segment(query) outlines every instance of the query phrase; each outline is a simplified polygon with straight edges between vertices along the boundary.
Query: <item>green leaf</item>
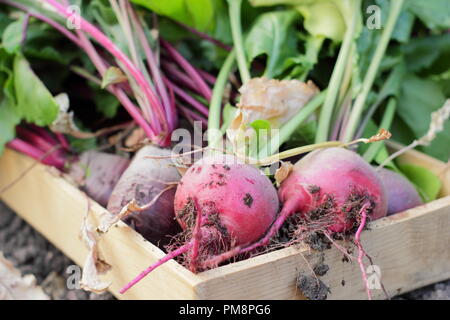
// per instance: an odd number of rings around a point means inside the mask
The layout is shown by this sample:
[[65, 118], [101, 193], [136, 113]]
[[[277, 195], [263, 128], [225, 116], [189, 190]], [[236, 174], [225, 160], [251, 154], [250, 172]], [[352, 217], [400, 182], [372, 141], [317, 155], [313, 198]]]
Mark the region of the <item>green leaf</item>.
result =
[[332, 40], [336, 42], [342, 42], [346, 28], [346, 17], [351, 16], [350, 10], [351, 2], [347, 0], [249, 0], [255, 6], [262, 6], [285, 5], [293, 6], [301, 13], [304, 18], [304, 27], [313, 37], [324, 37]]
[[[429, 79], [425, 79], [409, 74], [402, 80], [401, 91], [398, 102], [397, 116], [401, 118], [414, 134], [416, 139], [420, 138], [428, 132], [431, 119], [431, 113], [442, 107], [446, 99], [439, 84]], [[421, 147], [424, 152], [443, 161], [448, 161], [450, 154], [450, 122], [446, 122], [443, 132], [438, 133], [436, 137], [429, 146]], [[393, 127], [396, 125], [394, 121]], [[408, 144], [413, 141], [409, 141]]]
[[18, 114], [26, 120], [27, 122], [34, 123], [39, 126], [45, 126], [51, 124], [57, 117], [59, 110], [58, 106], [52, 95], [38, 77], [34, 73], [31, 69], [29, 64], [25, 58], [21, 55], [16, 55], [13, 68], [14, 78], [15, 95], [17, 98], [17, 106]]
[[123, 82], [127, 81], [127, 78], [120, 68], [119, 68], [112, 66], [113, 67], [109, 67], [103, 76], [102, 81], [101, 88], [103, 89], [112, 84], [122, 83]]
[[103, 90], [96, 90], [94, 93], [94, 101], [96, 105], [96, 109], [106, 117], [108, 118], [112, 118], [116, 115], [117, 111], [120, 106], [120, 102], [119, 101], [115, 96], [108, 92]]
[[448, 60], [448, 55], [450, 55], [450, 34], [437, 35], [433, 35], [425, 37], [413, 38], [412, 40], [402, 47], [402, 51], [405, 55], [406, 62], [409, 70], [416, 72], [421, 72], [425, 70], [433, 68], [434, 73], [444, 72], [450, 68], [450, 63]]
[[400, 170], [416, 187], [419, 193], [425, 202], [429, 202], [435, 200], [437, 197], [441, 188], [441, 181], [437, 176], [427, 169], [423, 167], [415, 165], [409, 164], [399, 164], [398, 166]]
[[269, 139], [269, 137], [271, 129], [271, 125], [269, 121], [265, 120], [256, 120], [249, 124], [250, 128], [251, 127], [255, 130], [256, 134], [256, 140], [254, 141], [250, 141], [250, 144], [254, 146], [256, 150], [256, 155], [260, 152], [262, 147], [266, 146]]
[[433, 29], [445, 29], [450, 28], [450, 1], [446, 0], [433, 0], [429, 1], [419, 0], [409, 0], [404, 2], [408, 9], [418, 17], [428, 28]]
[[7, 26], [2, 35], [2, 45], [7, 52], [11, 54], [18, 52], [21, 45], [22, 40], [23, 30], [25, 20], [22, 15], [19, 19], [13, 22]]
[[235, 107], [228, 103], [228, 104], [225, 105], [222, 112], [222, 117], [223, 121], [222, 128], [228, 128], [235, 117], [238, 110], [239, 109]]
[[261, 55], [267, 55], [267, 64], [265, 73], [265, 77], [272, 78], [282, 72], [286, 59], [297, 55], [296, 41], [296, 33], [294, 23], [295, 19], [298, 15], [293, 9], [286, 11], [279, 11], [262, 14], [256, 21], [250, 31], [245, 40], [245, 47], [247, 54], [247, 58], [249, 63], [257, 57]]
[[15, 137], [15, 129], [16, 125], [20, 122], [20, 117], [16, 113], [14, 109], [7, 101], [6, 96], [0, 103], [0, 156], [3, 152], [5, 144], [11, 140]]
[[214, 20], [215, 14], [214, 7], [214, 0], [171, 0], [167, 1], [155, 0], [132, 0], [132, 2], [143, 6], [159, 14], [193, 27], [201, 31], [206, 31], [211, 30], [214, 26]]

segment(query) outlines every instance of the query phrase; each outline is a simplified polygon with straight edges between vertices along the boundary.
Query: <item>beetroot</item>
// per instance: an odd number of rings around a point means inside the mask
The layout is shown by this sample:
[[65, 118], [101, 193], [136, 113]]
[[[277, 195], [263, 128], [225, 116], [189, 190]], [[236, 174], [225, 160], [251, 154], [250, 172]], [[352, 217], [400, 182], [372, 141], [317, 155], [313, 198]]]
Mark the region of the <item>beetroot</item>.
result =
[[283, 213], [288, 212], [292, 213], [297, 212], [304, 216], [311, 214], [317, 209], [324, 208], [322, 214], [333, 214], [333, 223], [327, 228], [332, 232], [344, 232], [349, 230], [359, 223], [359, 212], [365, 203], [369, 203], [370, 218], [374, 220], [385, 216], [387, 212], [387, 200], [384, 188], [374, 169], [357, 154], [346, 149], [340, 148], [329, 148], [312, 152], [295, 164], [293, 171], [286, 180], [282, 183], [279, 191], [280, 199], [284, 204]]
[[401, 175], [397, 173], [387, 169], [382, 168], [377, 172], [382, 181], [386, 191], [388, 200], [388, 209], [387, 215], [391, 215], [423, 204], [423, 202], [415, 187], [405, 178]]
[[359, 249], [358, 261], [366, 283], [365, 271], [363, 267], [362, 258], [365, 253], [360, 242], [360, 235], [368, 219], [374, 220], [386, 216], [387, 212], [387, 197], [381, 181], [374, 169], [357, 154], [344, 148], [329, 148], [314, 151], [297, 162], [289, 176], [280, 184], [279, 195], [283, 207], [277, 218], [265, 235], [259, 240], [248, 246], [238, 246], [205, 262], [203, 266], [214, 266], [239, 254], [251, 251], [259, 247], [267, 245], [272, 237], [274, 237], [288, 218], [294, 223], [294, 231], [291, 236], [296, 236], [305, 241], [306, 235], [319, 232], [331, 239], [331, 233], [355, 231], [355, 242]]
[[145, 238], [150, 241], [156, 244], [164, 244], [169, 240], [169, 236], [175, 234], [179, 229], [174, 220], [173, 200], [175, 192], [175, 188], [169, 189], [170, 185], [176, 184], [180, 180], [180, 175], [170, 159], [149, 159], [145, 156], [165, 156], [169, 157], [171, 153], [169, 149], [164, 149], [154, 146], [145, 146], [138, 151], [127, 169], [123, 174], [114, 189], [108, 202], [107, 209], [113, 214], [119, 214], [124, 206], [126, 206], [130, 201], [135, 200], [139, 206], [144, 206], [154, 201], [154, 203], [143, 211], [134, 213], [125, 218], [125, 222], [131, 226]]
[[261, 171], [240, 161], [233, 156], [225, 155], [217, 155], [203, 158], [190, 167], [181, 180], [177, 189], [175, 197], [175, 208], [177, 220], [187, 235], [185, 243], [162, 259], [144, 271], [135, 279], [120, 291], [123, 293], [154, 269], [163, 263], [183, 253], [187, 253], [186, 263], [192, 272], [200, 271], [202, 262], [236, 246], [249, 244], [261, 238], [274, 220], [279, 207], [279, 203], [276, 191], [271, 182]]
[[91, 151], [87, 151], [82, 153], [76, 161], [70, 164], [69, 175], [82, 185], [82, 189], [93, 199], [103, 206], [106, 206], [114, 188], [122, 174], [128, 166], [130, 161], [123, 157], [116, 155], [101, 152]]

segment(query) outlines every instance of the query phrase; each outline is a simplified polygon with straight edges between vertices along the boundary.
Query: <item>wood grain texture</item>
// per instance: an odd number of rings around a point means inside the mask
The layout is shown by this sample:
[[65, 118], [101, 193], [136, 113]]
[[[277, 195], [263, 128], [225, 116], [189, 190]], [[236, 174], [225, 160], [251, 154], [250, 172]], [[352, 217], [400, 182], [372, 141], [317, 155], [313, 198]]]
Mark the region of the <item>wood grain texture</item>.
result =
[[[331, 289], [328, 299], [366, 299], [359, 269], [356, 263], [342, 262], [343, 255], [335, 247], [322, 254], [305, 248], [287, 248], [221, 267], [195, 275], [171, 260], [156, 270], [124, 295], [118, 294], [119, 288], [152, 263], [163, 256], [163, 252], [121, 222], [103, 237], [100, 244], [102, 256], [114, 267], [105, 279], [113, 282], [110, 291], [120, 299], [304, 299], [295, 285], [298, 274], [311, 274], [311, 269], [321, 258], [331, 269], [320, 279]], [[425, 205], [370, 223], [370, 230], [363, 232], [362, 243], [381, 270], [382, 281], [391, 295], [406, 292], [431, 283], [450, 278], [450, 183], [450, 172], [440, 175], [443, 181], [442, 198]], [[87, 249], [79, 238], [79, 229], [88, 205], [87, 197], [53, 170], [40, 164], [35, 167], [1, 197], [6, 203], [54, 244], [78, 264], [82, 266], [87, 254]], [[33, 160], [7, 149], [0, 159], [0, 189], [13, 181], [33, 164]], [[413, 151], [402, 156], [401, 161], [425, 166], [437, 174], [444, 172], [445, 164], [420, 153]], [[104, 209], [92, 201], [91, 211], [96, 220]], [[373, 290], [374, 298], [385, 298], [381, 290]], [[351, 244], [340, 243], [346, 247]]]
[[[40, 164], [35, 167], [11, 188], [1, 195], [2, 200], [77, 264], [82, 266], [87, 256], [88, 250], [79, 237], [79, 233], [83, 217], [88, 207], [88, 199], [85, 194], [59, 176], [58, 172]], [[143, 239], [140, 235], [123, 223], [119, 223], [117, 227], [113, 227], [100, 241], [100, 251], [105, 260], [114, 267], [103, 280], [112, 281], [111, 292], [117, 297], [123, 299], [195, 299], [192, 288], [198, 281], [194, 275], [174, 261], [170, 261], [154, 272], [137, 286], [124, 295], [118, 293], [119, 289], [149, 265], [163, 256], [163, 251]], [[33, 164], [33, 160], [10, 150], [7, 150], [0, 160], [0, 189], [12, 182], [25, 170]], [[105, 209], [91, 200], [91, 212], [94, 224]]]

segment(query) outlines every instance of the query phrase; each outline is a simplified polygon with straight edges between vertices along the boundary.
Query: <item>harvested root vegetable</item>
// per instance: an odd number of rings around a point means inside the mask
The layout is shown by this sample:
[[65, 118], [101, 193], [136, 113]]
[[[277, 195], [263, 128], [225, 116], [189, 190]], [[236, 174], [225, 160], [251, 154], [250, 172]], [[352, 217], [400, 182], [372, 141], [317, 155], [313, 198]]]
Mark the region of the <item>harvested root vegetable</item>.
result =
[[274, 220], [279, 207], [279, 203], [276, 191], [271, 182], [261, 171], [256, 168], [239, 161], [236, 157], [227, 155], [217, 155], [206, 157], [198, 161], [186, 171], [178, 186], [174, 201], [177, 220], [187, 235], [185, 243], [151, 266], [121, 290], [122, 294], [157, 267], [178, 255], [186, 254], [185, 262], [189, 269], [194, 272], [200, 271], [202, 262], [236, 246], [252, 243], [262, 237]]
[[388, 204], [387, 215], [391, 215], [423, 204], [423, 202], [419, 194], [416, 189], [406, 178], [401, 175], [397, 173], [387, 169], [381, 168], [378, 173], [385, 187], [386, 192], [388, 200]]
[[333, 216], [327, 229], [333, 232], [344, 232], [352, 229], [360, 224], [360, 210], [367, 203], [370, 219], [374, 220], [386, 216], [387, 210], [387, 199], [384, 188], [380, 179], [373, 168], [362, 158], [354, 152], [341, 148], [329, 148], [312, 152], [296, 163], [291, 174], [281, 185], [279, 191], [280, 199], [284, 205], [280, 218], [284, 215], [288, 216], [294, 213], [299, 213], [304, 217], [311, 219], [313, 214]]
[[[367, 278], [362, 260], [365, 253], [360, 242], [360, 235], [365, 226], [367, 221], [381, 218], [387, 215], [387, 197], [382, 183], [375, 170], [357, 154], [344, 148], [330, 148], [313, 151], [297, 162], [289, 175], [280, 185], [279, 194], [283, 207], [277, 218], [265, 235], [253, 244], [246, 246], [237, 246], [229, 251], [205, 261], [204, 266], [214, 266], [237, 255], [254, 250], [259, 247], [267, 245], [280, 229], [288, 218], [294, 225], [294, 230], [291, 235], [293, 241], [307, 240], [308, 235], [320, 233], [330, 238], [333, 233], [339, 233], [355, 231], [355, 242], [359, 249], [358, 261], [367, 288]], [[367, 289], [368, 294], [370, 298], [370, 290]]]
[[[108, 211], [116, 215], [120, 213], [125, 206], [134, 200], [141, 209], [129, 215], [123, 220], [148, 240], [156, 244], [159, 243], [163, 244], [169, 240], [169, 236], [176, 234], [179, 228], [174, 219], [175, 217], [173, 206], [175, 191], [174, 185], [180, 180], [180, 175], [170, 159], [170, 150], [161, 148], [154, 146], [145, 146], [138, 151], [116, 185], [108, 202], [107, 207]], [[153, 159], [145, 158], [148, 156], [166, 156], [168, 159]]]
[[101, 205], [106, 206], [114, 188], [119, 180], [122, 174], [128, 166], [130, 161], [123, 157], [116, 155], [101, 152], [91, 151], [86, 151], [80, 155], [78, 159], [70, 165], [69, 174], [75, 181], [79, 182], [83, 189], [90, 197]]

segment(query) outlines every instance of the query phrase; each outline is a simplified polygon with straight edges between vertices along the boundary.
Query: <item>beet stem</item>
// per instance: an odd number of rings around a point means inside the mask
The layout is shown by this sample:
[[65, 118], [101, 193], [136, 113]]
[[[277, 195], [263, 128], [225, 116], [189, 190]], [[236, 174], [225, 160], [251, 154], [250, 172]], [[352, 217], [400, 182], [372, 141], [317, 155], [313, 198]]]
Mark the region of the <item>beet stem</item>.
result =
[[245, 246], [237, 246], [230, 250], [226, 252], [216, 256], [203, 263], [203, 267], [211, 267], [216, 266], [221, 263], [237, 255], [245, 253], [253, 250], [259, 247], [267, 245], [271, 239], [278, 231], [289, 216], [295, 211], [297, 207], [297, 203], [298, 199], [292, 199], [287, 201], [279, 215], [263, 238], [256, 242], [252, 244]]
[[366, 224], [367, 216], [367, 211], [370, 205], [369, 203], [365, 203], [362, 208], [361, 211], [361, 222], [355, 234], [355, 242], [357, 246], [359, 251], [357, 260], [361, 271], [364, 284], [366, 289], [367, 295], [369, 300], [372, 300], [372, 296], [368, 283], [367, 276], [364, 264], [363, 259], [365, 252], [360, 241], [360, 237], [362, 232], [363, 231]]
[[169, 253], [165, 256], [142, 272], [134, 279], [125, 286], [119, 291], [122, 295], [123, 294], [140, 281], [148, 274], [155, 269], [161, 265], [174, 258], [184, 253], [189, 250], [192, 246], [192, 242], [190, 242], [173, 251]]

